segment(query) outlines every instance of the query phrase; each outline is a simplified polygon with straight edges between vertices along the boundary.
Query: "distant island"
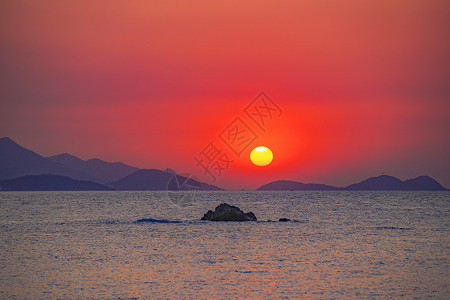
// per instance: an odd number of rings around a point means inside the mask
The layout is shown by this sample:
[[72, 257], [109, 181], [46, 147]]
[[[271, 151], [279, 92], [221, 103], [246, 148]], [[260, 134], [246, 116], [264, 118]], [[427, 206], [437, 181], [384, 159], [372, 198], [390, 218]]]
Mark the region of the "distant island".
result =
[[[118, 162], [110, 163], [97, 158], [86, 160], [86, 161], [67, 153], [46, 157], [40, 155], [19, 145], [9, 138], [0, 138], [0, 191], [66, 191], [116, 190], [224, 190], [219, 187], [177, 174], [174, 170], [168, 168], [164, 170], [152, 169], [141, 169]], [[257, 191], [296, 190], [326, 191], [339, 190], [397, 190], [401, 191], [414, 190], [443, 191], [448, 190], [430, 176], [421, 176], [403, 181], [397, 178], [386, 175], [381, 175], [344, 187], [338, 187], [317, 183], [304, 183], [286, 180], [279, 180], [265, 184], [258, 188]]]
[[420, 190], [429, 191], [446, 191], [447, 189], [434, 179], [428, 176], [420, 176], [416, 178], [403, 181], [392, 176], [386, 175], [382, 175], [377, 177], [372, 177], [360, 182], [344, 187], [337, 187], [321, 184], [305, 184], [300, 182], [284, 180], [275, 181], [263, 185], [257, 189], [261, 191], [268, 190], [324, 190], [322, 191], [331, 190], [350, 190], [373, 191], [416, 191]]
[[280, 180], [272, 182], [263, 185], [256, 190], [325, 190], [337, 190], [340, 189], [336, 187], [323, 184], [312, 183], [308, 184], [303, 183], [294, 181], [286, 180]]

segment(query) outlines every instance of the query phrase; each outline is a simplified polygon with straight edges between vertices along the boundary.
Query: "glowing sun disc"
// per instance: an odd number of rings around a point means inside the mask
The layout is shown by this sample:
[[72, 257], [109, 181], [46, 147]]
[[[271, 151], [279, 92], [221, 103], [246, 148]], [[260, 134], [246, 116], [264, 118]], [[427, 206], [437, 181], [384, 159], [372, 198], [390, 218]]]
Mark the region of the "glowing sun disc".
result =
[[253, 163], [254, 164], [258, 166], [265, 166], [271, 163], [273, 159], [273, 155], [272, 151], [268, 148], [264, 146], [260, 146], [253, 149], [250, 154], [250, 158]]

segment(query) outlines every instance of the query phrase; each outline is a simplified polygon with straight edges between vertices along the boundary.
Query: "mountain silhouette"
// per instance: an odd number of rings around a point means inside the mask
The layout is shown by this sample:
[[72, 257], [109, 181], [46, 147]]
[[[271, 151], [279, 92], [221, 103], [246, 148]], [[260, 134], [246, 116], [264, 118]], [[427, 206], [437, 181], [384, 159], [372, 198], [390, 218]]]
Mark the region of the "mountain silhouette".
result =
[[90, 159], [86, 161], [67, 153], [57, 155], [48, 157], [46, 158], [52, 161], [56, 162], [65, 166], [73, 170], [85, 173], [89, 175], [97, 181], [95, 182], [104, 183], [115, 181], [125, 177], [135, 172], [140, 169], [135, 167], [129, 166], [120, 162], [115, 162], [113, 163], [104, 161], [98, 158]]
[[387, 175], [382, 175], [377, 177], [372, 177], [358, 183], [352, 184], [344, 188], [350, 190], [400, 190], [403, 183], [400, 179]]
[[373, 190], [371, 191], [392, 190], [404, 191], [411, 190], [417, 190], [443, 191], [448, 190], [430, 176], [420, 176], [416, 178], [403, 181], [395, 177], [387, 175], [381, 175], [381, 176], [369, 178], [358, 183], [352, 184], [343, 188], [320, 184], [305, 184], [300, 182], [283, 180], [276, 181], [265, 184], [258, 188], [257, 190], [332, 190]]
[[265, 184], [258, 188], [257, 190], [339, 190], [340, 188], [323, 184], [307, 184], [299, 182], [286, 180], [280, 180], [272, 182]]
[[416, 178], [403, 181], [397, 178], [391, 176], [385, 175], [381, 175], [381, 176], [369, 178], [359, 183], [353, 184], [344, 188], [347, 190], [433, 190], [438, 191], [447, 190], [442, 185], [435, 180], [428, 176], [420, 176]]
[[113, 190], [112, 188], [93, 182], [73, 179], [65, 176], [43, 174], [45, 175], [30, 175], [18, 178], [0, 181], [0, 190], [9, 191], [83, 191], [106, 190]]
[[[115, 163], [109, 163], [97, 158], [91, 159], [86, 161], [67, 153], [51, 156], [46, 158], [19, 145], [9, 138], [0, 138], [0, 180], [16, 179], [18, 180], [4, 183], [16, 190], [20, 190], [20, 183], [24, 183], [23, 190], [39, 190], [39, 182], [43, 189], [65, 190], [69, 189], [79, 190], [74, 183], [66, 182], [57, 176], [53, 177], [48, 175], [59, 175], [74, 179], [103, 184], [99, 186], [91, 186], [92, 190], [105, 188], [106, 183], [111, 182], [111, 186], [123, 190], [181, 190], [192, 189], [221, 190], [221, 188], [178, 175], [172, 169], [160, 170], [142, 170], [119, 162]], [[46, 175], [42, 177], [23, 177], [29, 175]], [[54, 185], [51, 184], [51, 180], [55, 180]]]
[[[5, 137], [0, 139], [0, 182], [7, 187], [17, 190], [65, 190], [69, 189], [76, 190], [89, 189], [87, 190], [108, 189], [107, 186], [120, 190], [188, 190], [192, 189], [207, 190], [223, 190], [216, 186], [201, 182], [187, 175], [179, 174], [168, 168], [164, 170], [150, 169], [139, 169], [119, 162], [113, 163], [107, 162], [97, 158], [86, 160], [86, 161], [67, 153], [51, 156], [46, 158], [19, 145], [9, 138]], [[257, 190], [385, 190], [421, 190], [440, 191], [447, 190], [440, 183], [428, 176], [422, 176], [404, 181], [389, 175], [383, 175], [376, 177], [372, 177], [358, 183], [352, 184], [344, 188], [315, 183], [304, 183], [286, 180], [279, 180], [262, 185]], [[43, 175], [31, 178], [27, 175]], [[67, 181], [67, 178], [77, 181], [73, 182]], [[7, 180], [18, 179], [11, 181]]]
[[420, 176], [418, 177], [413, 179], [409, 179], [405, 181], [404, 180], [403, 187], [406, 190], [445, 190], [445, 188], [438, 182], [432, 178], [428, 176]]
[[194, 179], [179, 175], [176, 175], [165, 171], [154, 169], [141, 169], [128, 176], [117, 181], [108, 183], [107, 185], [119, 190], [187, 190], [191, 189], [210, 190], [223, 190], [216, 186], [200, 182]]
[[168, 168], [164, 169], [165, 172], [173, 174], [177, 174], [177, 172], [172, 169]]
[[47, 159], [38, 154], [19, 145], [9, 138], [5, 137], [0, 139], [0, 180], [16, 178], [28, 175], [51, 174], [66, 176], [71, 178], [91, 181], [95, 179], [83, 172], [71, 169], [59, 163]]

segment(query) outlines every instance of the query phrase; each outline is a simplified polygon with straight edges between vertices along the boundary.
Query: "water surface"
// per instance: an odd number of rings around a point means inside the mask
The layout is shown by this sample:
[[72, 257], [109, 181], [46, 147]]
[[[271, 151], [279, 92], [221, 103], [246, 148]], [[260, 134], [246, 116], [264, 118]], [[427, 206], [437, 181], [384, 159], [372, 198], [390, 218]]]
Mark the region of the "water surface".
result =
[[[0, 193], [0, 222], [1, 232], [0, 255], [0, 298], [266, 298], [358, 298], [389, 297], [446, 298], [450, 292], [449, 241], [450, 192], [196, 192], [190, 195], [164, 192], [4, 192]], [[208, 210], [223, 202], [239, 206], [242, 210], [255, 212], [259, 222], [211, 222], [198, 220]], [[168, 221], [139, 223], [134, 222], [143, 218]], [[267, 222], [285, 217], [299, 222]]]

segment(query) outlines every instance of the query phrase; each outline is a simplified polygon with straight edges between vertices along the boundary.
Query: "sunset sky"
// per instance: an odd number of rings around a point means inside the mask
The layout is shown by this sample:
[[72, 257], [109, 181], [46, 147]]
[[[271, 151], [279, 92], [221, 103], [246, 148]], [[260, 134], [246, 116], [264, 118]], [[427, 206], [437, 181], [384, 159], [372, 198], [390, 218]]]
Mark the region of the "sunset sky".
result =
[[[170, 1], [1, 1], [0, 9], [0, 137], [8, 136], [21, 145], [45, 156], [68, 152], [83, 159], [98, 157], [107, 161], [119, 161], [142, 168], [172, 169], [193, 174], [200, 180], [229, 189], [254, 189], [269, 181], [283, 179], [343, 186], [383, 173], [406, 179], [428, 174], [450, 189], [450, 0], [318, 1]], [[257, 136], [239, 156], [230, 149], [220, 136], [238, 116]], [[210, 141], [233, 162], [214, 180], [197, 163]], [[243, 111], [263, 90], [279, 109], [261, 128]], [[257, 167], [250, 162], [249, 155], [253, 148], [261, 145], [269, 147], [275, 158], [269, 166]]]

